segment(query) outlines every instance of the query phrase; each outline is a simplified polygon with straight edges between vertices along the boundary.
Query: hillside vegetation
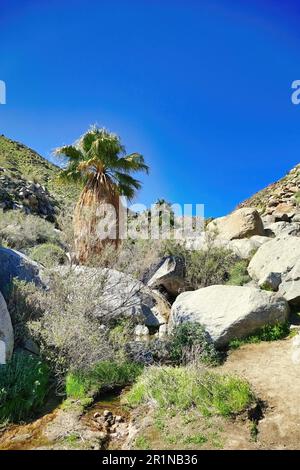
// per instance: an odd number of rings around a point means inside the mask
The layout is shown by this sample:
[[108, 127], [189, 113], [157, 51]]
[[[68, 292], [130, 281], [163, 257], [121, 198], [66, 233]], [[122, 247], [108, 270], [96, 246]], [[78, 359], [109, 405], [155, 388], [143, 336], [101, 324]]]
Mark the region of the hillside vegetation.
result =
[[0, 203], [6, 199], [19, 203], [19, 197], [20, 192], [26, 185], [34, 183], [42, 186], [49, 194], [50, 199], [53, 199], [53, 204], [61, 208], [68, 205], [78, 198], [79, 191], [79, 187], [70, 184], [67, 188], [59, 183], [57, 178], [60, 168], [45, 159], [36, 152], [23, 144], [12, 140], [2, 135], [0, 137], [0, 176], [1, 180]]

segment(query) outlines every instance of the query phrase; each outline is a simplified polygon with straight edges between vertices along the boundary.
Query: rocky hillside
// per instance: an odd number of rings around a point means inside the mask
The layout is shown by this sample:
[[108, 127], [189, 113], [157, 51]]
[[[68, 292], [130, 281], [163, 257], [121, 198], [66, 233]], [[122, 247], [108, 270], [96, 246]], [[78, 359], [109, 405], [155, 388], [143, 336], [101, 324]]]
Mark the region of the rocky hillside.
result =
[[[56, 179], [59, 169], [25, 146], [0, 137], [0, 184], [2, 209], [0, 213], [0, 350], [0, 449], [127, 449], [298, 449], [300, 440], [298, 395], [300, 387], [300, 245], [299, 165], [282, 179], [244, 202], [238, 210], [208, 222], [205, 230], [186, 242], [165, 244], [165, 240], [146, 240], [122, 244], [118, 252], [109, 251], [94, 259], [92, 266], [77, 266], [72, 262], [73, 233], [68, 234], [63, 223], [49, 223], [60, 209], [72, 200], [72, 191], [63, 195]], [[62, 406], [47, 414], [49, 387], [51, 403], [57, 403], [56, 389], [67, 398]], [[103, 391], [113, 390], [112, 396], [102, 401]], [[23, 424], [29, 418], [38, 418], [32, 423]], [[58, 387], [53, 387], [53, 376]]]
[[254, 207], [264, 216], [271, 216], [274, 218], [273, 222], [282, 221], [296, 221], [294, 218], [300, 211], [299, 207], [300, 203], [300, 163], [290, 171], [287, 175], [276, 182], [271, 184], [240, 204], [237, 208], [248, 207]]
[[60, 185], [57, 180], [57, 176], [59, 172], [59, 167], [51, 163], [42, 157], [36, 152], [22, 144], [9, 139], [2, 135], [0, 138], [0, 208], [4, 210], [17, 209], [43, 217], [50, 221], [54, 221], [56, 215], [60, 209], [75, 200], [78, 194], [78, 188], [72, 187], [65, 188]]

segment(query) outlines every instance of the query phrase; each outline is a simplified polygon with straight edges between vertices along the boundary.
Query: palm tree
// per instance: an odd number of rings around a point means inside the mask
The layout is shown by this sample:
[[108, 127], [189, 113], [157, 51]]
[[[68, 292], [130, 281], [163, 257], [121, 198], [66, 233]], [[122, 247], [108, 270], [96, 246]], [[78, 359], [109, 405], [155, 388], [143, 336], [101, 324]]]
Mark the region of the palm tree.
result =
[[[67, 159], [67, 164], [60, 174], [60, 179], [64, 181], [82, 182], [84, 186], [74, 211], [74, 241], [76, 258], [78, 262], [85, 263], [92, 256], [101, 253], [104, 245], [108, 243], [113, 244], [117, 247], [119, 243], [119, 206], [120, 196], [126, 196], [130, 201], [142, 184], [129, 174], [133, 172], [144, 171], [148, 173], [149, 167], [145, 164], [143, 156], [137, 153], [126, 155], [125, 148], [122, 144], [119, 137], [103, 128], [99, 128], [94, 126], [83, 135], [74, 145], [64, 146], [56, 150], [56, 154], [63, 156]], [[114, 207], [115, 215], [112, 226], [108, 228], [107, 239], [99, 238], [99, 229], [101, 221], [107, 220], [107, 207]]]

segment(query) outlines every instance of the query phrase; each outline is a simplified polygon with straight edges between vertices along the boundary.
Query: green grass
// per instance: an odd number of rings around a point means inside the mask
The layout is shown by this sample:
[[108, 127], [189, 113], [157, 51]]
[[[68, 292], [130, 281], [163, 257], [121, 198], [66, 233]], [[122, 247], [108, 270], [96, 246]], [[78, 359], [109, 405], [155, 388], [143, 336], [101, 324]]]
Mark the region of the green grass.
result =
[[137, 450], [149, 450], [151, 449], [150, 444], [148, 440], [148, 439], [143, 436], [138, 436], [135, 441], [134, 446]]
[[39, 358], [25, 353], [15, 353], [9, 363], [5, 365], [0, 365], [0, 423], [5, 422], [19, 422], [33, 416], [43, 404], [49, 388], [49, 368]]
[[147, 368], [129, 392], [125, 396], [124, 400], [130, 407], [136, 407], [144, 403], [155, 403], [157, 408], [162, 412], [179, 412], [192, 409], [194, 406], [201, 412], [203, 416], [210, 416], [215, 415], [228, 416], [238, 414], [248, 407], [255, 399], [250, 387], [246, 381], [235, 376], [227, 375], [223, 375], [211, 372], [202, 372], [195, 368], [183, 367], [169, 367], [155, 367]]
[[80, 434], [73, 432], [75, 433], [71, 433], [65, 437], [64, 441], [71, 447], [76, 447], [80, 438]]
[[183, 441], [183, 443], [186, 444], [202, 445], [206, 443], [208, 440], [207, 436], [206, 436], [202, 434], [195, 434], [197, 435], [187, 436]]
[[74, 371], [67, 374], [66, 381], [66, 393], [68, 398], [81, 399], [91, 396], [95, 396], [105, 389], [122, 387], [133, 382], [142, 371], [142, 366], [138, 364], [126, 362], [121, 363], [110, 361], [102, 361], [95, 365], [91, 370], [78, 372]]
[[248, 274], [247, 270], [248, 262], [245, 260], [240, 260], [235, 263], [229, 270], [228, 274], [229, 278], [227, 282], [228, 285], [234, 285], [241, 286], [248, 282], [250, 280], [250, 276]]
[[273, 325], [266, 325], [262, 328], [258, 330], [254, 333], [245, 338], [241, 339], [234, 339], [230, 341], [229, 346], [230, 349], [236, 349], [245, 344], [258, 343], [262, 341], [274, 341], [282, 339], [286, 337], [290, 334], [290, 330], [289, 323], [285, 322], [286, 323], [277, 323]]

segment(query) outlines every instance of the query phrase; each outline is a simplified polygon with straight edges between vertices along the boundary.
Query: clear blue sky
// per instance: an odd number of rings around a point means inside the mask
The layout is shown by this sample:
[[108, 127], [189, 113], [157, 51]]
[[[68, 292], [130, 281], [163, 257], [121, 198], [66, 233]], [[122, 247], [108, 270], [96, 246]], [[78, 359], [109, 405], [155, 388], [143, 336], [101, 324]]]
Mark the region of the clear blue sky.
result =
[[150, 176], [142, 176], [144, 186], [138, 197], [138, 201], [150, 204], [160, 197], [177, 203], [205, 203], [206, 216], [221, 216], [233, 209], [238, 203], [269, 183], [279, 178], [300, 161], [300, 106], [291, 105], [291, 82], [300, 78], [300, 2], [283, 1], [227, 0], [196, 1], [190, 0], [106, 0], [57, 0], [29, 1], [0, 0], [0, 78], [7, 84], [7, 105], [0, 105], [0, 133], [21, 141], [48, 158], [53, 147], [72, 142], [95, 122], [119, 134], [128, 150], [142, 152], [151, 168]]

